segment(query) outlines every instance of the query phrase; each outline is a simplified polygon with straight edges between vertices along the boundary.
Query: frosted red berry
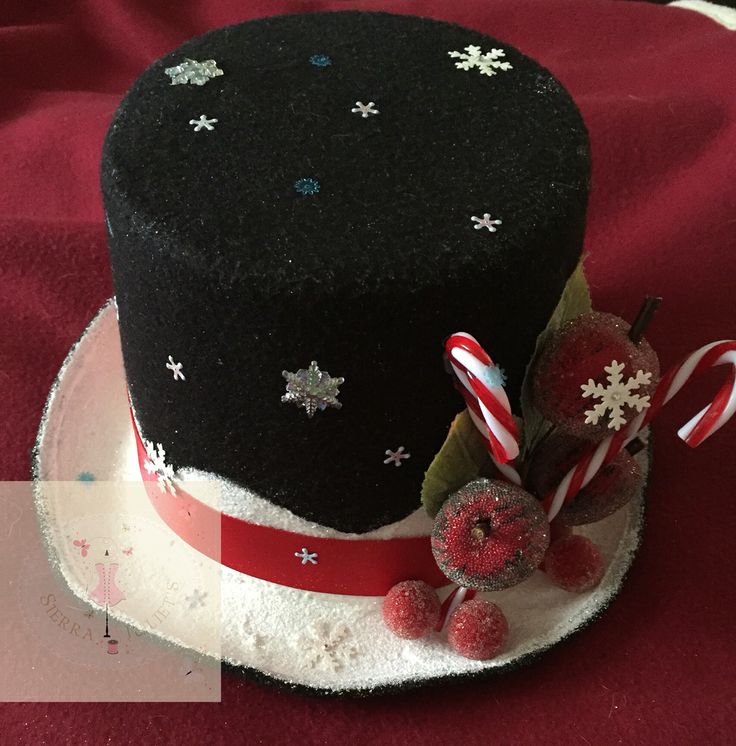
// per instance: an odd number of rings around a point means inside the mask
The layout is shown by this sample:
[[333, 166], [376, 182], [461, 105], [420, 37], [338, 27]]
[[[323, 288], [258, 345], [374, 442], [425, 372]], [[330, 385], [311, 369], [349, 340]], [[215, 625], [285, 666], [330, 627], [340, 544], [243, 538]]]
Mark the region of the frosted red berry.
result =
[[383, 606], [383, 618], [386, 625], [396, 636], [406, 639], [417, 639], [430, 633], [439, 622], [441, 605], [435, 590], [425, 582], [416, 580], [401, 582], [392, 587], [384, 599]]
[[496, 656], [503, 646], [508, 635], [508, 623], [502, 611], [495, 603], [482, 599], [472, 599], [461, 604], [450, 617], [447, 629], [448, 642], [455, 651], [466, 658], [477, 660], [489, 660]]
[[[635, 458], [623, 450], [606, 466], [569, 502], [560, 510], [555, 521], [572, 526], [592, 523], [606, 518], [631, 500], [640, 488], [642, 480], [641, 468]], [[590, 443], [573, 437], [563, 432], [557, 432], [539, 445], [532, 458], [527, 477], [529, 487], [540, 499], [557, 487], [564, 476], [580, 459], [590, 447]]]
[[584, 592], [596, 586], [600, 581], [604, 572], [603, 559], [596, 545], [589, 539], [580, 535], [571, 535], [557, 540], [551, 544], [545, 556], [543, 568], [552, 582], [567, 591], [576, 592]]
[[549, 528], [546, 516], [538, 500], [521, 488], [504, 482], [485, 479], [478, 479], [468, 484], [445, 501], [436, 517], [432, 537], [432, 550], [439, 567], [448, 578], [459, 585], [480, 590], [500, 590], [514, 585], [528, 578], [540, 564], [549, 543]]
[[[616, 315], [600, 312], [592, 312], [570, 320], [549, 338], [541, 352], [534, 369], [532, 383], [533, 402], [544, 418], [578, 437], [590, 440], [600, 440], [611, 433], [608, 417], [603, 416], [595, 426], [586, 422], [585, 411], [592, 409], [591, 398], [583, 398], [581, 386], [590, 380], [608, 387], [606, 367], [611, 365], [614, 360], [625, 365], [622, 372], [625, 381], [639, 370], [652, 373], [650, 384], [642, 385], [635, 392], [641, 396], [652, 395], [659, 379], [659, 362], [656, 354], [644, 337], [636, 344], [628, 338], [629, 324]], [[633, 417], [639, 413], [631, 410]]]

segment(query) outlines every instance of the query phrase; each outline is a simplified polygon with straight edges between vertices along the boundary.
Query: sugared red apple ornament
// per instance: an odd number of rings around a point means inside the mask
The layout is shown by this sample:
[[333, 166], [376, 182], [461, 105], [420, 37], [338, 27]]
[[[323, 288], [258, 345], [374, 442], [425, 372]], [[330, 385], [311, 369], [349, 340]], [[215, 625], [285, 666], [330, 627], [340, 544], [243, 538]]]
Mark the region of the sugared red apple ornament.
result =
[[549, 543], [549, 524], [538, 500], [520, 487], [496, 480], [478, 479], [468, 484], [445, 501], [436, 517], [431, 542], [435, 559], [443, 573], [451, 580], [459, 585], [484, 591], [497, 591], [517, 584], [529, 577], [541, 563]]
[[[532, 391], [534, 404], [545, 419], [579, 437], [588, 440], [600, 440], [621, 426], [611, 410], [604, 407], [599, 417], [591, 417], [585, 412], [591, 412], [597, 404], [601, 408], [607, 401], [612, 405], [621, 404], [621, 411], [627, 422], [639, 413], [635, 407], [626, 403], [626, 390], [633, 397], [652, 396], [659, 379], [659, 362], [655, 352], [643, 337], [634, 343], [629, 337], [630, 325], [621, 318], [609, 313], [592, 312], [570, 320], [550, 337], [541, 352], [532, 375]], [[607, 391], [606, 398], [590, 393], [584, 398], [582, 387], [592, 383]], [[609, 376], [619, 376], [621, 385], [616, 386]], [[639, 371], [651, 376], [640, 376]]]
[[[642, 480], [641, 470], [637, 460], [623, 449], [613, 461], [601, 470], [570, 502], [565, 504], [558, 514], [554, 522], [572, 526], [593, 523], [606, 518], [631, 500], [640, 488]], [[527, 475], [528, 486], [540, 499], [556, 488], [569, 470], [575, 465], [590, 446], [589, 442], [578, 439], [562, 431], [558, 431], [539, 444], [534, 453]]]

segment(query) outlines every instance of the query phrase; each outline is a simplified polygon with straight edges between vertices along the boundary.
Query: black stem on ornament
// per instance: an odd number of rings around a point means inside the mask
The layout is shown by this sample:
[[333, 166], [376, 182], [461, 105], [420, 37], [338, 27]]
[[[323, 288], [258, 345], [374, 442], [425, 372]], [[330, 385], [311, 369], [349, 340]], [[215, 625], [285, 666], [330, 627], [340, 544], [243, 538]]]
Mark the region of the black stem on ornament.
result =
[[640, 342], [646, 329], [649, 325], [662, 302], [662, 298], [658, 297], [646, 296], [644, 301], [631, 327], [628, 335], [630, 340], [636, 344]]
[[554, 424], [550, 423], [549, 426], [544, 433], [527, 452], [520, 469], [522, 478], [522, 483], [526, 483], [530, 466], [540, 446], [553, 434], [556, 429]]

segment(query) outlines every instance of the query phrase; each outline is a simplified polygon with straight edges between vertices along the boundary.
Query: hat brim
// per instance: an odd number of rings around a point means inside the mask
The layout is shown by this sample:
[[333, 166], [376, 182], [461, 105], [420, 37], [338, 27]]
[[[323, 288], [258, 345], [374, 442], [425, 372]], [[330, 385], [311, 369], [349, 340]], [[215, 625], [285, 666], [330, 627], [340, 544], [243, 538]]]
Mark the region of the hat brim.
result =
[[[382, 622], [381, 598], [316, 593], [277, 585], [220, 567], [221, 649], [212, 644], [211, 614], [188, 614], [179, 634], [153, 629], [134, 604], [111, 607], [110, 616], [141, 632], [218, 659], [253, 677], [323, 694], [364, 694], [406, 688], [443, 680], [497, 674], [523, 664], [587, 626], [605, 610], [620, 589], [640, 542], [644, 515], [644, 495], [650, 463], [649, 448], [636, 455], [646, 479], [640, 493], [614, 515], [578, 530], [599, 545], [607, 569], [596, 589], [579, 595], [556, 588], [541, 571], [519, 585], [487, 596], [504, 609], [511, 630], [504, 651], [491, 661], [474, 661], [458, 656], [438, 633], [419, 641], [401, 640], [390, 633]], [[47, 483], [77, 479], [80, 473], [91, 472], [98, 481], [140, 481], [131, 422], [114, 303], [105, 304], [70, 351], [52, 387], [43, 414], [33, 458], [34, 496], [51, 561], [74, 593], [84, 601], [86, 584], [75, 552], [70, 549], [68, 526], [100, 513], [99, 503], [64, 499], [58, 490], [47, 488]], [[200, 572], [211, 561], [186, 544], [156, 517], [142, 522], [137, 540], [144, 545], [149, 530], [152, 544], [158, 543], [163, 532], [180, 557], [188, 557]], [[309, 630], [321, 624], [342, 626], [346, 649], [336, 657], [307, 655], [309, 646], [320, 643]], [[165, 595], [164, 575], [148, 574], [146, 592], [153, 597]], [[125, 511], [124, 504], [106, 509]], [[450, 588], [439, 591], [443, 598]]]

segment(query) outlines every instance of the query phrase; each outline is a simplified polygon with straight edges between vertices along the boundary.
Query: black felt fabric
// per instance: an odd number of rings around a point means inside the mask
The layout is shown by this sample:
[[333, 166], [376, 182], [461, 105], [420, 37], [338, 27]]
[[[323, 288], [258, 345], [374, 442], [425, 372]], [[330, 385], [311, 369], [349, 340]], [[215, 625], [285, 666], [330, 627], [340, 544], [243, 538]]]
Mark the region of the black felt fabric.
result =
[[[516, 406], [524, 368], [581, 252], [589, 178], [588, 136], [574, 103], [547, 71], [506, 44], [468, 29], [431, 20], [377, 13], [343, 12], [275, 17], [214, 31], [191, 41], [153, 65], [142, 75], [119, 107], [105, 143], [102, 178], [125, 364], [130, 390], [146, 438], [163, 443], [172, 464], [214, 471], [305, 517], [345, 531], [363, 532], [405, 516], [418, 506], [423, 476], [462, 403], [442, 365], [442, 341], [459, 329], [475, 334], [509, 375], [508, 392]], [[341, 409], [318, 412], [310, 421], [302, 410], [280, 402], [286, 386], [280, 371], [306, 368], [312, 359], [333, 376], [342, 376]], [[471, 45], [504, 49], [513, 69], [491, 77], [457, 69], [447, 52]], [[172, 85], [163, 70], [185, 59], [214, 59], [225, 74], [202, 86]], [[487, 212], [504, 222], [495, 233], [475, 229], [471, 218]], [[384, 451], [402, 446], [412, 455], [400, 468], [384, 464]], [[320, 193], [304, 197], [293, 186], [301, 177], [319, 180]], [[374, 102], [381, 114], [364, 118], [350, 111], [357, 101]], [[189, 121], [203, 115], [218, 119], [214, 130], [195, 132]], [[186, 381], [176, 381], [165, 365], [169, 355], [182, 364]], [[332, 64], [315, 67], [308, 58], [322, 53]]]

